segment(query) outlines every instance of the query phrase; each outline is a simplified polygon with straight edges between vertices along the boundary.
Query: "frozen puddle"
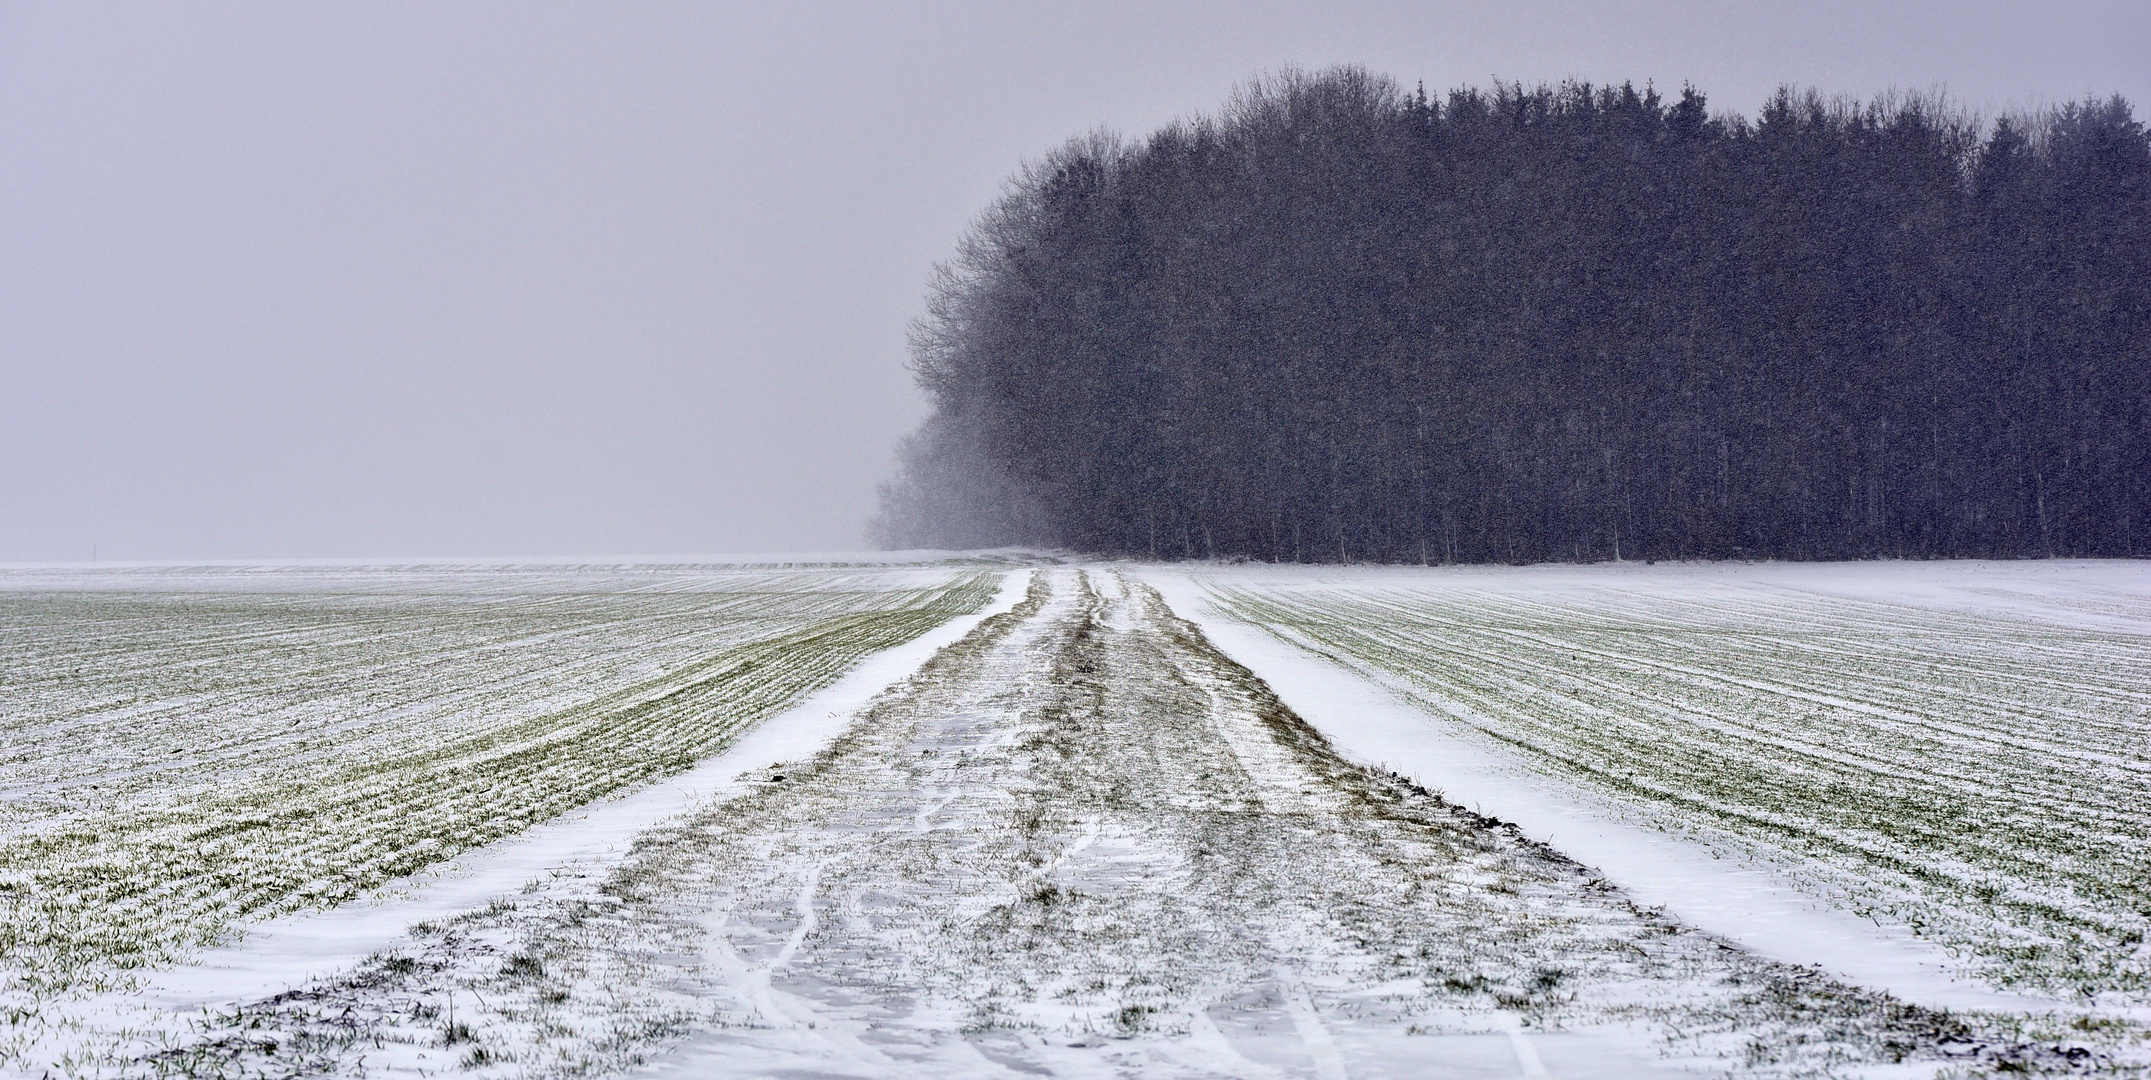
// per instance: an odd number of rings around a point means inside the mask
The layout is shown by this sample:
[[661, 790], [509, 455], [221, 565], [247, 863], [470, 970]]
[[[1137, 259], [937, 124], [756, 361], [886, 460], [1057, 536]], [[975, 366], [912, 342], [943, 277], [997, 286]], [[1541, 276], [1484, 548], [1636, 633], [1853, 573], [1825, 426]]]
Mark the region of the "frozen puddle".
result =
[[731, 767], [798, 754], [683, 815], [650, 826], [602, 872], [552, 873], [532, 888], [422, 926], [344, 972], [224, 1015], [136, 1064], [214, 1074], [569, 1076], [624, 1071], [652, 1077], [1650, 1077], [1685, 1074], [1917, 1076], [1979, 1052], [1958, 1022], [1746, 952], [1637, 905], [1585, 866], [1390, 774], [1352, 764], [1147, 588], [1108, 572], [1040, 571], [1022, 603], [986, 621], [855, 713], [731, 755]]

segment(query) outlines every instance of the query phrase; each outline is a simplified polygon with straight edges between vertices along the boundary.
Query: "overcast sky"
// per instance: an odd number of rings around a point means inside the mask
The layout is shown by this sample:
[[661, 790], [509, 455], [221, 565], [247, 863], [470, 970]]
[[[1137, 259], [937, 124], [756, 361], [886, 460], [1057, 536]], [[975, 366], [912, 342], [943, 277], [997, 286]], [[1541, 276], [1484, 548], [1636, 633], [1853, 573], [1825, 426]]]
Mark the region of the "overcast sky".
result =
[[1489, 79], [1695, 82], [1717, 107], [1749, 113], [1782, 81], [1857, 93], [1940, 85], [1983, 110], [2122, 92], [2146, 115], [2151, 85], [2151, 3], [1630, 3], [1026, 4], [1000, 3], [724, 4], [0, 4], [0, 561], [140, 559], [672, 554], [858, 548], [895, 440], [924, 414], [905, 369], [904, 335], [929, 271], [1020, 162], [1099, 124], [1131, 135], [1220, 104], [1239, 81], [1282, 67], [1356, 63], [1433, 91]]

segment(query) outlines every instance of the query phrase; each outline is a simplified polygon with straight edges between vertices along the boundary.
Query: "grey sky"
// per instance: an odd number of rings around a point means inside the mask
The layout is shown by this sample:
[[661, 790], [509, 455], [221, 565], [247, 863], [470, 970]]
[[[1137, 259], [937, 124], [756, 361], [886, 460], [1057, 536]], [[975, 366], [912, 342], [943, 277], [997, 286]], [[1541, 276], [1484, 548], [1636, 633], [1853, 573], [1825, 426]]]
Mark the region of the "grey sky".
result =
[[923, 414], [904, 369], [904, 333], [930, 269], [1018, 163], [1098, 124], [1133, 134], [1222, 102], [1236, 83], [1265, 70], [1354, 62], [1432, 91], [1500, 78], [1695, 81], [1718, 107], [1750, 113], [1780, 81], [1858, 93], [1941, 84], [1983, 110], [2117, 92], [2151, 105], [2151, 4], [1628, 3], [587, 5], [473, 4], [0, 4], [0, 560], [117, 559], [661, 553], [857, 548], [894, 440]]

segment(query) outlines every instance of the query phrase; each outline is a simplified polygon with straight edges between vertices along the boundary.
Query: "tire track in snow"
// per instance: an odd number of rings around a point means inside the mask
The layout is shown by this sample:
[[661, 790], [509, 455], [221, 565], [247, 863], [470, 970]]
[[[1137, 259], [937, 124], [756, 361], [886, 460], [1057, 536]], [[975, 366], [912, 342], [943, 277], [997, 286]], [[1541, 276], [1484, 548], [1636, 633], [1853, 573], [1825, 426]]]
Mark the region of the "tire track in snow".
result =
[[[833, 1076], [1354, 1077], [1508, 1076], [1588, 1061], [1590, 1076], [1639, 1077], [1679, 1074], [1662, 1052], [1755, 1076], [1935, 1052], [1940, 1039], [1969, 1031], [1954, 1021], [1763, 961], [1639, 908], [1571, 861], [1393, 776], [1351, 764], [1146, 588], [1111, 575], [1065, 570], [1038, 575], [1024, 604], [987, 622], [863, 712], [854, 726], [811, 761], [783, 764], [782, 778], [645, 838], [619, 872], [586, 892], [473, 915], [446, 930], [460, 942], [416, 957], [420, 971], [482, 989], [488, 1006], [464, 1065], [478, 1075], [547, 1076], [643, 1066], [647, 1074], [715, 1078], [794, 1072]], [[276, 1017], [287, 1039], [299, 1018]]]
[[1303, 988], [1287, 984], [1288, 973], [1278, 972], [1279, 983], [1285, 986], [1286, 1005], [1294, 1030], [1305, 1045], [1317, 1080], [1347, 1080], [1347, 1073], [1335, 1042], [1313, 1006], [1309, 996]]

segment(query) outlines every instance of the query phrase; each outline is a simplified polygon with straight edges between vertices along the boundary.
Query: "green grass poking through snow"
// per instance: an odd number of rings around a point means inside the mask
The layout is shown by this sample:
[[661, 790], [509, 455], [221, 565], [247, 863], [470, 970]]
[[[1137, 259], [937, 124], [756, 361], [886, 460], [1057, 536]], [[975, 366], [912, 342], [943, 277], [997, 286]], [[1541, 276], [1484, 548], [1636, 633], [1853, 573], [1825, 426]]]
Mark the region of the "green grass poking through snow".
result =
[[1961, 954], [1992, 983], [2054, 993], [2151, 997], [2151, 643], [2142, 635], [1744, 585], [1655, 587], [1648, 573], [1609, 583], [1499, 587], [1484, 576], [1411, 585], [1316, 583], [1264, 588], [1255, 577], [1211, 583], [1225, 610], [1344, 663], [1387, 675], [1434, 713], [1468, 727], [1537, 770], [1623, 802], [1655, 823], [1741, 854], [1777, 863], [1853, 910], [1894, 918]]
[[832, 682], [863, 656], [908, 640], [991, 599], [999, 575], [947, 569], [703, 568], [653, 572], [487, 569], [264, 573], [234, 582], [217, 570], [171, 582], [140, 571], [60, 591], [0, 591], [0, 942], [0, 1003], [18, 1012], [55, 993], [127, 986], [130, 970], [169, 962], [248, 919], [333, 905], [607, 795], [688, 768], [764, 718]]

